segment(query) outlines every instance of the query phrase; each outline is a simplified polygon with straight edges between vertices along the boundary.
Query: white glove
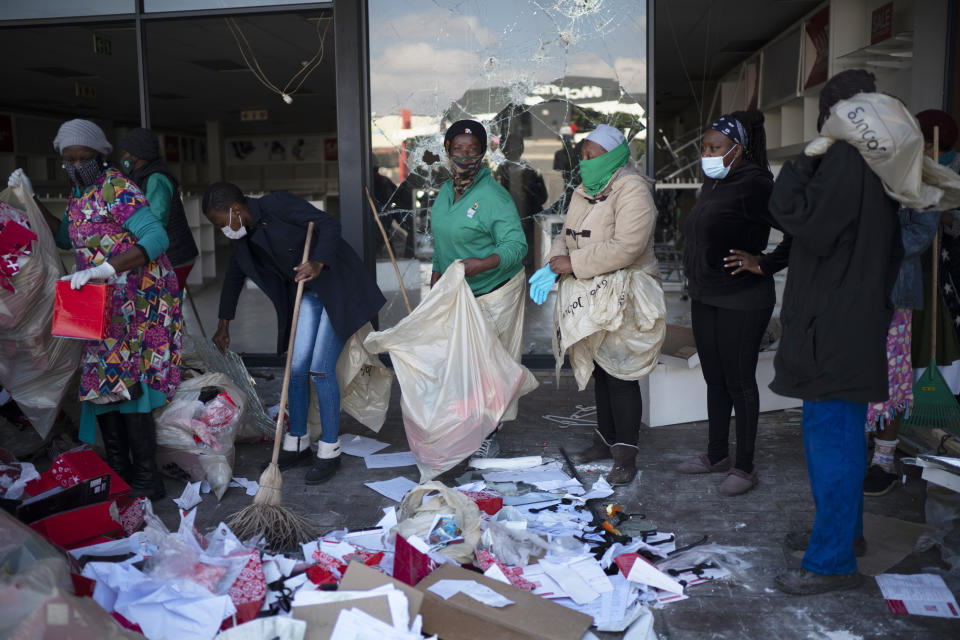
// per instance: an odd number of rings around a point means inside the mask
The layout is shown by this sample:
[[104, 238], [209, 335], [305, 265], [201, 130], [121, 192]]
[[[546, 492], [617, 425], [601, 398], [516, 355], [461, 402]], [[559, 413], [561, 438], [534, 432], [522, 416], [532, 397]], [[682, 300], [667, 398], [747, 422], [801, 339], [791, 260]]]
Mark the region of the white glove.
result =
[[30, 180], [21, 168], [18, 168], [11, 173], [8, 179], [8, 187], [13, 188], [22, 185], [28, 196], [32, 198], [35, 194]]
[[114, 276], [117, 272], [109, 262], [105, 262], [98, 266], [78, 271], [72, 274], [61, 277], [61, 280], [70, 280], [72, 289], [79, 290], [91, 280], [97, 279], [106, 280]]

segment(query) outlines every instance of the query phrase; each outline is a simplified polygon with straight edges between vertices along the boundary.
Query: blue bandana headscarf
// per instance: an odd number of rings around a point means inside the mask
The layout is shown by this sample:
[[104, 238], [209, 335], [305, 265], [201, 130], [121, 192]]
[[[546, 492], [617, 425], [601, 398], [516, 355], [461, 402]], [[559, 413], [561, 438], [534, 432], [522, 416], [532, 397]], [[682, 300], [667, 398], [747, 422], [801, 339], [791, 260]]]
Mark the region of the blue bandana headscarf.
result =
[[728, 115], [722, 115], [708, 127], [709, 129], [718, 131], [723, 134], [734, 142], [745, 148], [747, 143], [747, 135], [741, 123], [736, 119]]

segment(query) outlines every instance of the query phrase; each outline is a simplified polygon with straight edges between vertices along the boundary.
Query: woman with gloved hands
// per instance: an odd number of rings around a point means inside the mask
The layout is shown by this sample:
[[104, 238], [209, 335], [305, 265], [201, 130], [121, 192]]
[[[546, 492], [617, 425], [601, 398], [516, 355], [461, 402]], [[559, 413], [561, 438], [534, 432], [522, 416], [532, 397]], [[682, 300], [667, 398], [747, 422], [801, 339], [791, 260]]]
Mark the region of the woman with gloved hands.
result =
[[62, 155], [63, 167], [73, 185], [63, 220], [55, 218], [35, 196], [28, 177], [18, 168], [8, 179], [9, 186], [21, 185], [33, 197], [46, 218], [60, 248], [75, 250], [77, 272], [65, 278], [75, 290], [92, 281], [106, 281], [114, 285], [108, 333], [105, 339], [85, 342], [81, 365], [80, 396], [82, 410], [80, 440], [93, 443], [96, 425], [100, 426], [109, 465], [130, 484], [133, 496], [157, 499], [166, 495], [156, 464], [156, 430], [151, 411], [166, 404], [180, 383], [181, 300], [174, 272], [165, 254], [169, 237], [150, 209], [141, 191], [121, 173], [108, 165], [106, 158], [113, 148], [100, 128], [92, 121], [76, 119], [62, 124], [53, 142], [55, 150]]
[[[555, 239], [547, 264], [530, 277], [530, 298], [541, 305], [560, 275], [560, 286], [582, 286], [590, 294], [612, 282], [617, 275], [624, 286], [620, 315], [624, 336], [619, 329], [602, 330], [565, 347], [577, 372], [576, 360], [587, 360], [574, 350], [578, 349], [591, 357], [598, 425], [592, 445], [572, 456], [575, 462], [584, 463], [613, 458], [614, 465], [606, 480], [613, 486], [631, 483], [636, 474], [636, 458], [642, 413], [642, 396], [638, 381], [655, 365], [665, 332], [665, 311], [653, 241], [656, 210], [648, 182], [631, 163], [629, 145], [620, 131], [608, 125], [598, 125], [583, 142], [580, 165], [582, 184], [574, 190], [561, 237]], [[562, 291], [558, 294], [557, 338], [566, 341], [564, 319], [591, 307], [579, 298], [567, 304]], [[590, 374], [587, 368], [578, 384], [583, 388]], [[593, 321], [588, 315], [583, 322]]]

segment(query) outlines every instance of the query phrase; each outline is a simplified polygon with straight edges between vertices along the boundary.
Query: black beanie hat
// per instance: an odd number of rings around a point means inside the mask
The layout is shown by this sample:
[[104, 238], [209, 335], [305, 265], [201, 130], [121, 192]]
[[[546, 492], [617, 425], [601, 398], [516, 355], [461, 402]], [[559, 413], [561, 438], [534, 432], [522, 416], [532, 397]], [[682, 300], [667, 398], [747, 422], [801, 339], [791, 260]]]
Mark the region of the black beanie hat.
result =
[[851, 98], [859, 93], [872, 93], [876, 92], [875, 76], [870, 72], [860, 69], [849, 69], [835, 75], [826, 83], [820, 93], [819, 100], [819, 114], [817, 126], [819, 132], [830, 113], [830, 109], [839, 101]]
[[449, 153], [452, 142], [455, 137], [462, 134], [467, 134], [472, 135], [477, 138], [484, 153], [487, 151], [487, 134], [483, 125], [475, 120], [464, 119], [453, 123], [448, 129], [445, 135], [444, 142], [444, 148]]
[[135, 156], [148, 162], [158, 159], [160, 157], [158, 136], [149, 129], [138, 127], [127, 133], [119, 142], [119, 148]]

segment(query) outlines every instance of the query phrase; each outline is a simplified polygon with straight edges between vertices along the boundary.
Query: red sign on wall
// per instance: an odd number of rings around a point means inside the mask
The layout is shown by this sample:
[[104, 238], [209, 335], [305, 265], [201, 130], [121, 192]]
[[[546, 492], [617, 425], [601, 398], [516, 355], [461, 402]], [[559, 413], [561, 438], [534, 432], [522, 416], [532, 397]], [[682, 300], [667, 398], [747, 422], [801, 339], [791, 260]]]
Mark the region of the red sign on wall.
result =
[[324, 160], [330, 162], [334, 162], [338, 160], [338, 142], [337, 138], [326, 138], [324, 141]]
[[180, 162], [180, 140], [179, 136], [175, 136], [163, 135], [164, 145], [164, 154], [166, 162]]
[[871, 24], [871, 44], [875, 44], [893, 36], [893, 1], [873, 10]]

